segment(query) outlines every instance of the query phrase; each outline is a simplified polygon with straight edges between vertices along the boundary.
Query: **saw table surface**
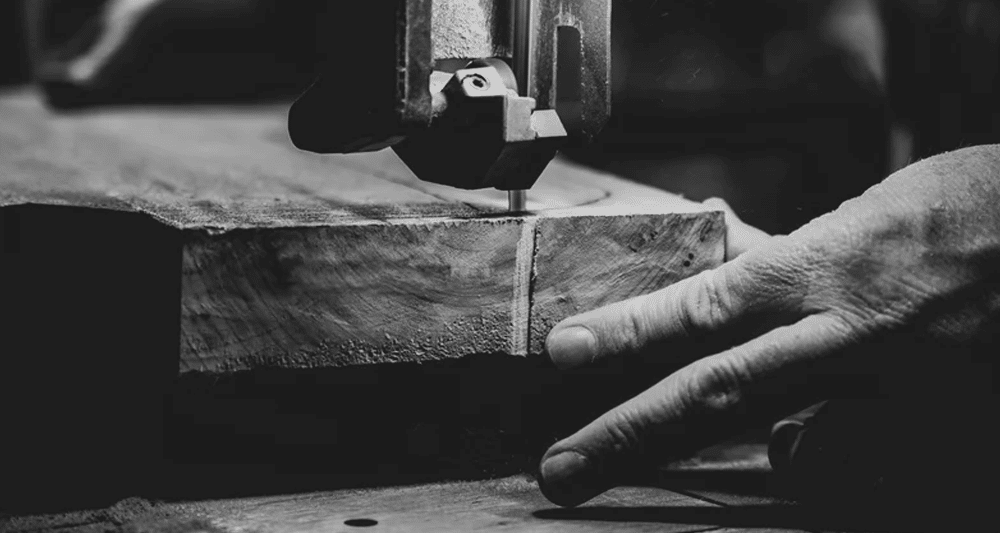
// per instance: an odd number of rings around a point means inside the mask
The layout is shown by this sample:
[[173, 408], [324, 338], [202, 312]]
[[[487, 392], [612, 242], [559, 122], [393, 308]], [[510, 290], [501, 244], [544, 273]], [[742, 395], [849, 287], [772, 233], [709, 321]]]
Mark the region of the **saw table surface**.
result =
[[495, 480], [279, 496], [258, 498], [167, 504], [156, 504], [140, 499], [124, 500], [106, 510], [14, 518], [0, 523], [0, 530], [12, 532], [51, 531], [87, 533], [114, 530], [159, 533], [225, 532], [230, 533], [296, 533], [365, 531], [378, 532], [451, 532], [492, 531], [515, 532], [708, 532], [805, 532], [794, 525], [796, 519], [781, 518], [781, 510], [789, 510], [789, 505], [765, 498], [755, 498], [750, 505], [732, 506], [705, 498], [660, 489], [631, 487], [614, 489], [576, 509], [561, 509], [546, 501], [531, 478], [519, 476]]

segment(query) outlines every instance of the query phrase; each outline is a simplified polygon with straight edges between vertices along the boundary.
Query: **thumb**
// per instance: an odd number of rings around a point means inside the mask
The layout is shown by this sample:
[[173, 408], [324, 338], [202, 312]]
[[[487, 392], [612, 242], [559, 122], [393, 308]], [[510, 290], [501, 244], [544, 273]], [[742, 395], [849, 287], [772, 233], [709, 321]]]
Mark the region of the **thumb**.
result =
[[710, 198], [702, 202], [705, 206], [725, 212], [727, 230], [726, 241], [726, 261], [732, 260], [743, 253], [760, 245], [770, 238], [769, 234], [742, 221], [728, 203], [720, 198]]

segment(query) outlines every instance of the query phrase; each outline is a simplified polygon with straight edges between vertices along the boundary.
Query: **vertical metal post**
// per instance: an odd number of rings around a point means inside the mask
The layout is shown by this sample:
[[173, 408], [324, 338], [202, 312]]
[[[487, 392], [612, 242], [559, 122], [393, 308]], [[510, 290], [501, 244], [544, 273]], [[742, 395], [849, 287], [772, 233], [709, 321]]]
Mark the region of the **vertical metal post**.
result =
[[[513, 21], [512, 65], [520, 96], [529, 96], [529, 66], [531, 54], [531, 0], [512, 0]], [[527, 195], [526, 190], [510, 190], [508, 194], [508, 210], [513, 213], [526, 211]]]
[[527, 195], [527, 190], [510, 190], [508, 193], [508, 210], [512, 213], [517, 213], [526, 211]]
[[529, 96], [529, 66], [531, 54], [531, 0], [511, 0], [513, 4], [513, 50], [512, 65], [518, 85], [519, 95], [524, 96]]

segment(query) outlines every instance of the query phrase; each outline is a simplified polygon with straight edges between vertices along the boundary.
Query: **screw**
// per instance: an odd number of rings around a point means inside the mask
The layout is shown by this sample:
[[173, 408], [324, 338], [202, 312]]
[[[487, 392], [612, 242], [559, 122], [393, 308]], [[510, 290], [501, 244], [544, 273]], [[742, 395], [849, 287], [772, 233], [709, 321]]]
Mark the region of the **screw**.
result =
[[463, 80], [463, 84], [467, 85], [471, 85], [471, 89], [478, 91], [483, 91], [487, 90], [490, 86], [489, 82], [486, 78], [479, 74], [471, 74]]

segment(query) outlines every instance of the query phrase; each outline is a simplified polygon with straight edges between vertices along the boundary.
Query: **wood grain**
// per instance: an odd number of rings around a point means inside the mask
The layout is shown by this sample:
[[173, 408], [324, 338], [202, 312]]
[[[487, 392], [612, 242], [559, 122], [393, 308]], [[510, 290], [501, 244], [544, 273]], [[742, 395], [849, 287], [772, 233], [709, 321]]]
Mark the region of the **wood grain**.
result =
[[[322, 156], [294, 150], [285, 134], [284, 107], [116, 109], [55, 116], [28, 91], [0, 97], [0, 207], [11, 221], [4, 250], [22, 254], [47, 245], [22, 222], [37, 219], [38, 206], [59, 206], [48, 219], [81, 227], [98, 211], [127, 226], [138, 213], [159, 223], [166, 231], [132, 236], [180, 260], [146, 281], [152, 285], [181, 286], [175, 302], [180, 314], [179, 335], [173, 343], [179, 372], [230, 372], [259, 367], [307, 368], [452, 359], [475, 354], [539, 354], [548, 328], [567, 315], [658, 288], [722, 262], [724, 250], [723, 214], [704, 211], [701, 205], [557, 159], [530, 193], [528, 216], [507, 216], [502, 191], [462, 191], [417, 180], [389, 151], [352, 156]], [[96, 326], [113, 335], [113, 325], [95, 318]], [[85, 238], [98, 242], [105, 236], [93, 233]]]
[[417, 222], [229, 232], [223, 235], [201, 235], [185, 240], [182, 273], [182, 369], [209, 371], [247, 368], [258, 365], [298, 367], [425, 361], [491, 353], [519, 355], [541, 354], [545, 334], [557, 320], [576, 312], [659, 288], [721, 261], [722, 222], [717, 215], [680, 214], [671, 216], [527, 218], [503, 218], [432, 222]]
[[[507, 194], [496, 190], [467, 191], [417, 180], [391, 151], [360, 154], [326, 156], [298, 151], [288, 140], [286, 121], [287, 106], [193, 106], [129, 109], [99, 109], [58, 115], [48, 111], [33, 92], [18, 91], [0, 95], [0, 178], [2, 182], [1, 206], [20, 202], [120, 204], [124, 208], [146, 212], [176, 227], [214, 227], [220, 229], [309, 225], [360, 222], [377, 223], [390, 218], [476, 216], [504, 213]], [[547, 211], [585, 206], [593, 212], [661, 213], [703, 211], [703, 207], [664, 192], [632, 183], [559, 160], [548, 168], [529, 195], [528, 209]]]
[[723, 219], [712, 214], [677, 214], [664, 216], [635, 216], [623, 215], [612, 219], [596, 216], [582, 216], [542, 219], [538, 225], [538, 241], [532, 299], [530, 353], [542, 353], [547, 332], [559, 321], [568, 316], [631, 297], [651, 292], [723, 262], [724, 251], [718, 247], [724, 243]]

